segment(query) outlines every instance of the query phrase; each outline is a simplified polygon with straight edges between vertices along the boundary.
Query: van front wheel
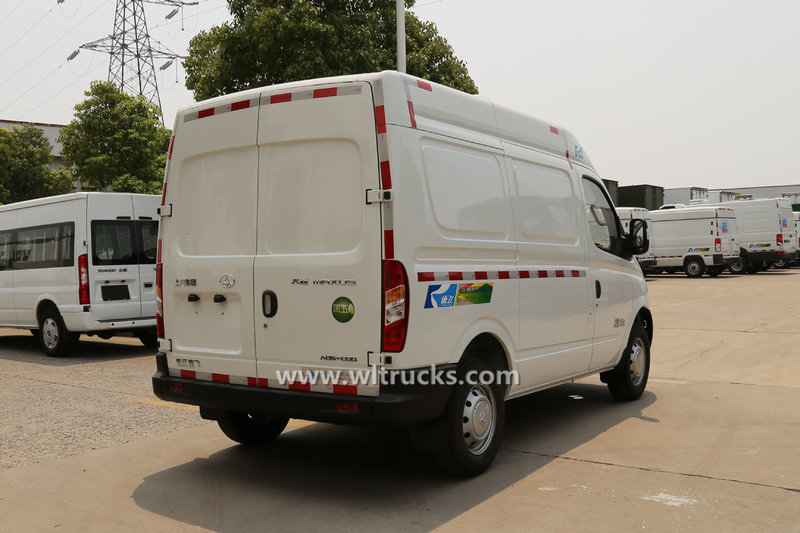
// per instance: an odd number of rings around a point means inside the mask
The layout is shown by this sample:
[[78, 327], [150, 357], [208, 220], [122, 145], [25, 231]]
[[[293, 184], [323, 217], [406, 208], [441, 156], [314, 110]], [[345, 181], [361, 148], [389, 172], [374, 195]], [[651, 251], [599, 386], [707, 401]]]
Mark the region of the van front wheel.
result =
[[702, 276], [705, 271], [705, 264], [701, 260], [695, 259], [690, 259], [685, 266], [685, 272], [688, 277], [693, 278], [698, 278]]
[[236, 442], [247, 445], [263, 445], [273, 441], [282, 433], [288, 423], [289, 419], [284, 417], [275, 417], [238, 412], [227, 411], [218, 420], [219, 427], [227, 437]]
[[48, 309], [42, 314], [37, 332], [39, 341], [43, 350], [48, 356], [55, 357], [61, 357], [67, 355], [68, 351], [77, 340], [79, 335], [77, 335], [68, 331], [59, 313], [52, 309]]
[[601, 380], [607, 384], [609, 391], [614, 398], [620, 401], [632, 401], [637, 399], [643, 394], [648, 380], [650, 364], [650, 340], [648, 335], [641, 323], [637, 321], [633, 326], [630, 336], [621, 360], [614, 369], [601, 374]]
[[504, 427], [504, 392], [498, 381], [494, 368], [484, 360], [469, 360], [460, 367], [457, 375], [458, 381], [453, 390], [444, 423], [446, 428], [444, 449], [435, 453], [435, 460], [442, 469], [452, 475], [460, 477], [471, 477], [486, 471], [498, 451]]

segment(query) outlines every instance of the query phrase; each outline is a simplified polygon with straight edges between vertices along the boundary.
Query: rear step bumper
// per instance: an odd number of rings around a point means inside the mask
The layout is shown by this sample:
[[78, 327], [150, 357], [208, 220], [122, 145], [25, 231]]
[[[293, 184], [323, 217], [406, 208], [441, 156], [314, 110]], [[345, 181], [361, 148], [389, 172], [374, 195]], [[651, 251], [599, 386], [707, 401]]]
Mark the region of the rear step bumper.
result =
[[[162, 400], [199, 406], [203, 418], [216, 419], [222, 411], [238, 411], [334, 423], [355, 424], [372, 424], [400, 428], [416, 426], [443, 417], [453, 386], [445, 384], [427, 385], [403, 385], [414, 381], [407, 379], [396, 379], [393, 385], [382, 385], [379, 396], [375, 397], [284, 390], [193, 380], [168, 375], [167, 356], [159, 352], [156, 356], [157, 371], [152, 379], [154, 394]], [[456, 364], [437, 366], [437, 370], [455, 370]], [[423, 369], [398, 371], [403, 373], [430, 372], [429, 367]]]

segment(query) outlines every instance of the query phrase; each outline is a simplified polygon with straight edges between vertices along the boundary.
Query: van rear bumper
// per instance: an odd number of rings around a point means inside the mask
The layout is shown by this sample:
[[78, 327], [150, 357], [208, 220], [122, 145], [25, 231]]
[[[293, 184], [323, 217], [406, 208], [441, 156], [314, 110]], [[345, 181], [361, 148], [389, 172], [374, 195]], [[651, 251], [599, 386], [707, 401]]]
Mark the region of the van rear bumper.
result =
[[[417, 426], [443, 417], [453, 386], [445, 384], [425, 385], [404, 385], [411, 379], [395, 380], [395, 385], [381, 385], [379, 396], [375, 397], [283, 390], [187, 379], [169, 375], [166, 355], [161, 353], [156, 355], [157, 371], [152, 380], [154, 394], [162, 400], [200, 406], [202, 418], [215, 419], [224, 411], [246, 412], [324, 422], [351, 424], [366, 424], [402, 428]], [[438, 366], [437, 370], [448, 371], [457, 368], [455, 364]], [[429, 367], [423, 369], [396, 371], [405, 373], [430, 372]]]

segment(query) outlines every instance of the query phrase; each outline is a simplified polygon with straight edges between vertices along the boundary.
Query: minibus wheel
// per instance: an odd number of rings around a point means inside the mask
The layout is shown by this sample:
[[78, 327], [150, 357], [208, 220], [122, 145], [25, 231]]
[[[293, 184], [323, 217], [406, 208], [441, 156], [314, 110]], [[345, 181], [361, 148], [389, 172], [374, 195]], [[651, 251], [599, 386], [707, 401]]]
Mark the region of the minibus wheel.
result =
[[67, 355], [68, 351], [77, 340], [79, 335], [69, 332], [66, 327], [61, 316], [57, 310], [51, 308], [43, 311], [40, 317], [39, 329], [37, 331], [40, 344], [43, 350], [48, 356], [55, 357], [61, 357]]
[[689, 259], [686, 263], [684, 268], [687, 276], [691, 278], [699, 278], [704, 274], [705, 270], [705, 264], [701, 260], [697, 259]]
[[498, 382], [495, 369], [484, 360], [472, 359], [462, 364], [457, 373], [457, 382], [452, 392], [445, 419], [444, 449], [434, 453], [434, 457], [439, 467], [449, 474], [460, 477], [471, 477], [486, 471], [498, 451], [504, 427], [505, 414], [504, 407], [504, 389]]
[[217, 421], [220, 428], [224, 434], [234, 441], [246, 445], [263, 445], [273, 441], [282, 433], [288, 423], [289, 419], [284, 417], [276, 417], [264, 415], [256, 415], [248, 413], [226, 411]]
[[601, 380], [607, 384], [609, 391], [614, 398], [620, 401], [632, 401], [637, 399], [643, 394], [648, 380], [650, 364], [650, 340], [646, 331], [640, 322], [635, 321], [630, 336], [621, 360], [613, 370], [601, 373]]

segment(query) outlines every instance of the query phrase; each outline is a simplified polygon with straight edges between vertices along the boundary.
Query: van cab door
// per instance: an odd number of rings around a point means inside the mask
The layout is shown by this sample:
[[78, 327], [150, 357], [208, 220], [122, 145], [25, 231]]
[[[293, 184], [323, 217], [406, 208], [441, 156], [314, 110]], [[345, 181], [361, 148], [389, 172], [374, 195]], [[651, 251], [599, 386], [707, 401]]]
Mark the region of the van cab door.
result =
[[588, 262], [589, 274], [594, 295], [594, 335], [591, 368], [600, 368], [613, 362], [627, 340], [625, 333], [631, 329], [628, 324], [633, 300], [634, 274], [633, 262], [623, 259], [616, 254], [621, 236], [621, 226], [612, 203], [601, 186], [598, 177], [586, 171], [581, 179], [584, 203], [584, 211], [589, 241], [589, 253]]
[[134, 216], [135, 236], [138, 255], [138, 280], [140, 296], [140, 318], [154, 318], [156, 314], [155, 289], [158, 233], [158, 220], [155, 211], [158, 205], [159, 199], [153, 196], [132, 196]]
[[[259, 382], [282, 387], [276, 380], [278, 371], [296, 371], [309, 378], [320, 370], [368, 370], [368, 351], [379, 352], [383, 315], [381, 287], [381, 203], [366, 204], [366, 189], [380, 189], [374, 106], [369, 83], [342, 83], [294, 90], [285, 94], [262, 94], [258, 134], [259, 151], [257, 241], [254, 276], [254, 305], [257, 370]], [[297, 386], [302, 390], [326, 392], [351, 391], [355, 389], [311, 386], [305, 383]]]

